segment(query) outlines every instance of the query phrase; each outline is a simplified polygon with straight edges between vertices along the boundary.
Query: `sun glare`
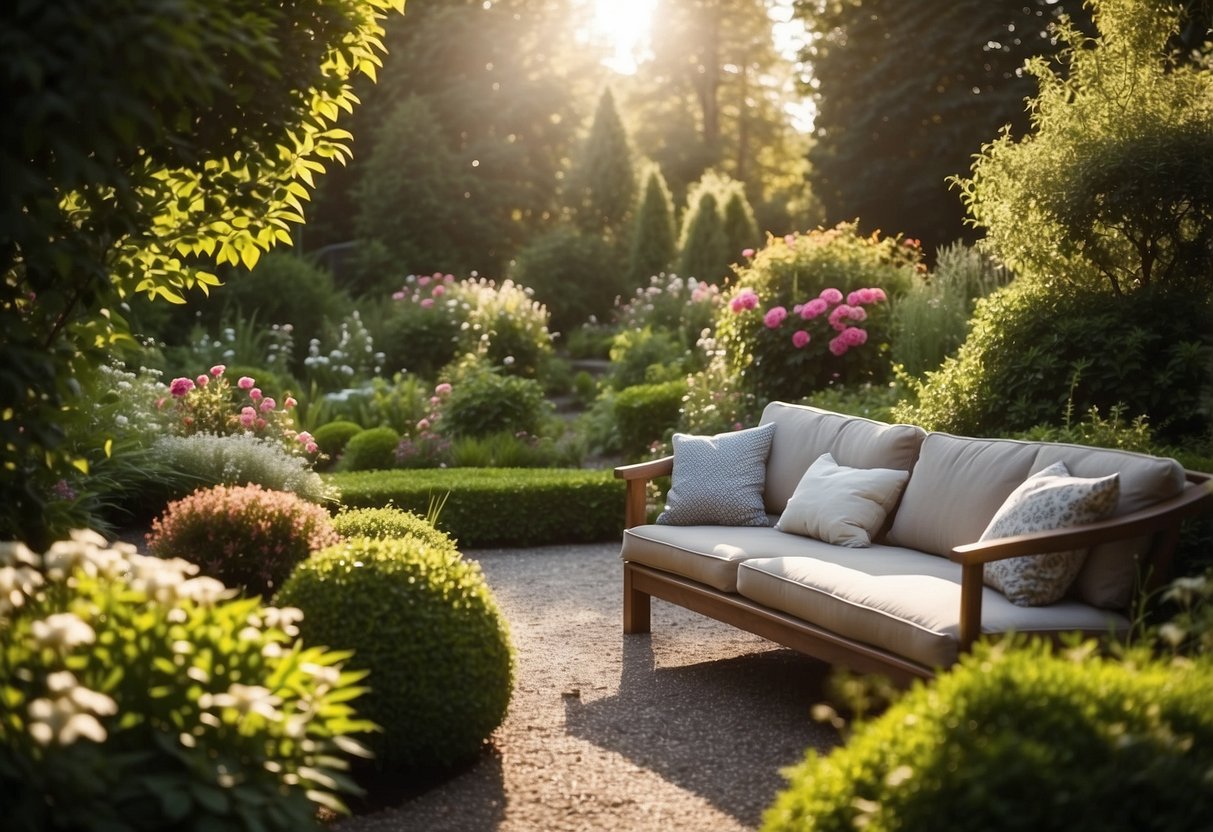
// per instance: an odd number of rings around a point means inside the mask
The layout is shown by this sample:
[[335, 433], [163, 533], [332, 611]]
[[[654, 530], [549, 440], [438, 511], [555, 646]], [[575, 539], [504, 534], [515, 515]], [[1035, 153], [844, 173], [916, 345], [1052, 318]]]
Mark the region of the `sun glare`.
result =
[[593, 16], [590, 22], [590, 33], [593, 41], [604, 45], [609, 52], [604, 64], [620, 74], [633, 74], [650, 49], [650, 40], [653, 16], [656, 0], [593, 0]]

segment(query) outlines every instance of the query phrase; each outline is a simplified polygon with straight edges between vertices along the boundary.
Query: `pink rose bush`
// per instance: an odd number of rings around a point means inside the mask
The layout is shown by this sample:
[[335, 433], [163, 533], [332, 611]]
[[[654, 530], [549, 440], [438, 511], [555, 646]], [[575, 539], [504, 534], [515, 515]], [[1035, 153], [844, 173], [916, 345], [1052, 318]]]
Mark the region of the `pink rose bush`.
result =
[[[804, 322], [820, 320], [824, 315], [829, 326], [836, 334], [829, 340], [827, 348], [832, 355], [840, 357], [852, 349], [864, 345], [868, 339], [867, 331], [857, 325], [867, 320], [868, 314], [865, 307], [886, 302], [887, 294], [878, 287], [855, 290], [845, 296], [839, 289], [831, 287], [824, 289], [817, 297], [793, 305], [792, 316], [799, 318], [798, 327], [792, 332], [791, 341], [794, 349], [805, 349], [812, 341], [811, 333], [804, 329]], [[758, 308], [760, 302], [757, 292], [748, 288], [741, 288], [730, 303], [730, 309], [737, 315]], [[761, 317], [766, 330], [779, 330], [790, 317], [787, 308], [781, 305], [775, 305], [766, 310]]]

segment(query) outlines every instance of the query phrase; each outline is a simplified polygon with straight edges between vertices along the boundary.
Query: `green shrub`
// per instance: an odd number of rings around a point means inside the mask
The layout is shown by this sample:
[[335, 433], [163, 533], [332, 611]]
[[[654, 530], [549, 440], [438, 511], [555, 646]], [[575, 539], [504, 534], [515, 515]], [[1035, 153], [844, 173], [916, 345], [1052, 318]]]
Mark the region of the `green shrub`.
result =
[[1067, 412], [1087, 413], [1093, 406], [1106, 413], [1119, 404], [1127, 414], [1145, 415], [1164, 442], [1208, 435], [1211, 414], [1202, 411], [1202, 398], [1211, 383], [1209, 368], [1213, 359], [1213, 302], [1186, 294], [1142, 290], [1128, 297], [1102, 292], [1075, 293], [1070, 286], [1020, 279], [978, 303], [970, 335], [958, 353], [917, 387], [917, 404], [905, 401], [895, 409], [895, 417], [930, 429], [970, 435], [1001, 434], [1062, 422]]
[[[455, 358], [461, 351], [460, 337], [461, 327], [466, 321], [466, 312], [457, 305], [453, 307], [443, 300], [454, 284], [454, 276], [437, 274], [430, 276], [407, 275], [402, 287], [392, 295], [390, 303], [378, 304], [375, 310], [368, 312], [367, 323], [377, 346], [385, 353], [384, 368], [390, 372], [401, 372], [431, 380], [437, 377], [439, 370]], [[438, 299], [433, 296], [434, 291], [441, 291]]]
[[647, 285], [636, 289], [632, 297], [616, 309], [615, 322], [621, 331], [649, 328], [673, 334], [681, 346], [688, 350], [694, 349], [705, 330], [711, 330], [717, 312], [723, 301], [719, 288], [714, 284], [692, 278], [682, 278], [677, 275], [661, 273], [650, 277]]
[[344, 538], [365, 537], [377, 539], [396, 539], [410, 537], [432, 546], [447, 546], [454, 547], [454, 543], [448, 535], [438, 530], [426, 519], [418, 514], [392, 507], [377, 508], [343, 508], [333, 519], [333, 528]]
[[393, 468], [396, 463], [395, 453], [400, 437], [394, 429], [386, 426], [364, 430], [356, 434], [347, 441], [345, 452], [338, 462], [337, 469], [344, 471], [355, 471], [385, 469]]
[[433, 501], [446, 499], [436, 525], [447, 532], [465, 548], [539, 545], [617, 540], [622, 530], [625, 485], [608, 471], [573, 469], [513, 469], [455, 468], [330, 474], [326, 479], [342, 491], [344, 504], [353, 507], [381, 507], [391, 505], [424, 515]]
[[677, 426], [684, 399], [688, 389], [687, 382], [681, 379], [658, 384], [632, 386], [620, 391], [614, 398], [614, 412], [619, 431], [622, 453], [629, 459], [638, 459], [649, 451], [653, 443], [667, 439]]
[[363, 427], [356, 422], [345, 420], [337, 420], [322, 425], [314, 430], [313, 439], [322, 453], [334, 459], [338, 458], [344, 451], [350, 439], [362, 431]]
[[890, 372], [888, 302], [904, 294], [921, 265], [919, 249], [914, 241], [860, 236], [854, 224], [841, 224], [835, 228], [770, 240], [738, 273], [735, 289], [717, 314], [714, 349], [743, 387], [763, 399], [795, 400], [828, 384], [886, 380]]
[[349, 656], [296, 642], [298, 611], [263, 607], [254, 599], [228, 600], [231, 593], [212, 578], [190, 578], [190, 564], [138, 555], [128, 543], [107, 548], [104, 539], [92, 532], [77, 532], [39, 556], [17, 544], [0, 544], [0, 571], [12, 578], [0, 610], [0, 796], [6, 830], [74, 830], [259, 829], [283, 832], [322, 828], [316, 819], [319, 806], [341, 809], [338, 793], [353, 791], [344, 755], [359, 748], [348, 735], [370, 731], [372, 724], [356, 719], [349, 703], [361, 690], [352, 686], [364, 675], [341, 668]]
[[615, 336], [610, 352], [609, 384], [616, 390], [647, 383], [656, 383], [682, 377], [698, 368], [700, 355], [683, 346], [676, 334], [663, 329], [659, 330], [646, 326], [638, 329], [625, 328]]
[[467, 327], [460, 332], [461, 352], [475, 354], [491, 366], [498, 367], [504, 374], [535, 378], [552, 353], [552, 339], [548, 329], [548, 312], [545, 306], [534, 298], [533, 290], [508, 279], [500, 283], [483, 278], [469, 278], [453, 286], [452, 296], [467, 310]]
[[592, 318], [603, 320], [607, 318], [617, 296], [627, 290], [623, 278], [622, 259], [612, 247], [598, 235], [582, 233], [571, 227], [558, 227], [537, 236], [519, 251], [510, 275], [515, 282], [533, 289], [537, 300], [545, 304], [550, 314], [550, 327], [553, 331], [568, 333]]
[[[223, 436], [196, 434], [191, 436], [174, 436], [159, 438], [152, 447], [162, 466], [166, 466], [190, 483], [189, 490], [211, 485], [236, 485], [257, 484], [269, 490], [291, 492], [312, 502], [321, 503], [334, 499], [336, 495], [324, 483], [306, 458], [290, 453], [279, 441], [247, 434]], [[183, 495], [174, 490], [162, 494], [162, 502]], [[147, 491], [155, 493], [161, 480], [147, 483]], [[167, 485], [170, 489], [180, 488], [178, 479]]]
[[457, 378], [452, 385], [453, 389], [443, 406], [440, 431], [451, 438], [480, 437], [502, 432], [523, 432], [534, 434], [539, 432], [548, 407], [541, 384], [535, 380], [503, 375], [478, 362]]
[[765, 815], [763, 830], [882, 830], [889, 832], [933, 829], [1028, 830], [1097, 829], [1103, 832], [1179, 832], [1206, 827], [1213, 816], [1213, 789], [1209, 789], [1208, 772], [1213, 769], [1213, 714], [1207, 705], [1213, 685], [1213, 663], [1163, 663], [1138, 657], [1124, 662], [1096, 657], [1088, 649], [1063, 656], [1037, 644], [1015, 649], [982, 646], [930, 685], [919, 685], [876, 720], [862, 725], [841, 748], [824, 757], [811, 750], [806, 760], [789, 772], [789, 785]]
[[292, 494], [266, 490], [256, 485], [231, 487], [221, 486], [199, 490], [182, 499], [169, 504], [162, 515], [153, 521], [148, 538], [149, 552], [161, 558], [181, 558], [199, 565], [204, 573], [229, 585], [241, 587], [247, 594], [267, 594], [282, 583], [296, 563], [306, 558], [312, 552], [337, 542], [338, 537], [327, 511]]
[[370, 691], [360, 704], [364, 714], [383, 729], [368, 739], [382, 767], [423, 771], [451, 766], [475, 757], [487, 737], [503, 721], [512, 692], [515, 659], [506, 624], [476, 562], [463, 560], [454, 546], [410, 537], [391, 540], [355, 538], [317, 553], [298, 567], [279, 593], [278, 601], [304, 610], [303, 639], [355, 651], [350, 665], [368, 670]]
[[501, 432], [481, 437], [465, 437], [450, 442], [449, 453], [450, 464], [457, 467], [524, 468], [575, 467], [580, 461], [581, 454], [576, 443], [559, 442], [549, 437], [540, 437], [524, 433]]

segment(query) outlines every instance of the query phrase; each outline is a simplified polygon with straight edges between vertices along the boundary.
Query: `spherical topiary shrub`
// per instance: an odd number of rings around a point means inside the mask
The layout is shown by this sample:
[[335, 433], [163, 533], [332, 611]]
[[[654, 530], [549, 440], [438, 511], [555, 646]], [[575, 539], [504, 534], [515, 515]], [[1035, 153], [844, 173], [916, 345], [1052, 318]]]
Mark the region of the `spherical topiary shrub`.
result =
[[360, 702], [360, 714], [381, 726], [383, 732], [366, 737], [381, 767], [412, 770], [451, 766], [476, 756], [486, 738], [504, 719], [513, 688], [514, 654], [506, 624], [476, 562], [464, 561], [453, 545], [434, 545], [415, 538], [377, 540], [363, 537], [350, 540], [317, 553], [299, 565], [283, 587], [276, 601], [303, 609], [302, 635], [306, 643], [354, 650], [349, 666], [371, 671], [365, 683], [371, 690]]
[[217, 578], [230, 586], [241, 586], [247, 594], [269, 593], [284, 581], [296, 563], [308, 557], [310, 553], [336, 543], [339, 537], [326, 510], [291, 493], [267, 490], [258, 485], [218, 486], [200, 490], [169, 504], [162, 515], [153, 521], [147, 540], [150, 553], [163, 558], [179, 557], [199, 565], [204, 574]]
[[375, 508], [343, 508], [333, 519], [334, 528], [344, 538], [364, 537], [382, 539], [414, 538], [429, 545], [455, 547], [455, 542], [444, 532], [439, 530], [419, 514], [392, 507]]
[[343, 454], [337, 466], [338, 470], [350, 471], [390, 469], [395, 466], [395, 453], [400, 437], [393, 428], [382, 426], [361, 431], [348, 440]]
[[313, 438], [322, 453], [334, 459], [342, 454], [351, 438], [361, 432], [363, 428], [356, 422], [345, 420], [339, 420], [323, 424], [314, 431]]
[[1125, 661], [1103, 659], [1082, 651], [1082, 656], [1061, 656], [1039, 643], [1026, 647], [982, 647], [932, 684], [918, 686], [880, 717], [861, 726], [845, 745], [824, 757], [813, 752], [789, 774], [789, 785], [765, 815], [764, 832], [868, 829], [886, 832], [951, 829], [1009, 832], [1013, 830], [1099, 830], [1103, 832], [1177, 832], [1213, 828], [1213, 792], [1208, 777], [1213, 768], [1213, 712], [1209, 707], [1209, 691], [1213, 690], [1213, 662], [1166, 663], [1138, 656]]

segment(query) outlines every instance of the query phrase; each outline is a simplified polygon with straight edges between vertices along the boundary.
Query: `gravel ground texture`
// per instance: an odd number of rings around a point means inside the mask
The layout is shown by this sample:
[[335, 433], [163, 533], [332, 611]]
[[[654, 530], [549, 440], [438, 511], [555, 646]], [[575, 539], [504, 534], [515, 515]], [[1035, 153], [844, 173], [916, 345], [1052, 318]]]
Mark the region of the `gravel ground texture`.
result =
[[622, 571], [617, 543], [465, 552], [465, 556], [479, 561], [509, 625], [518, 656], [516, 688], [506, 720], [479, 761], [438, 786], [396, 805], [336, 821], [331, 828], [340, 832], [575, 832], [594, 830], [729, 832], [759, 828], [763, 812], [784, 784], [781, 769], [802, 759], [807, 748], [828, 750], [839, 742], [834, 730], [810, 718], [811, 707], [822, 699], [827, 666], [760, 638], [656, 599], [653, 604], [651, 635], [622, 635]]

